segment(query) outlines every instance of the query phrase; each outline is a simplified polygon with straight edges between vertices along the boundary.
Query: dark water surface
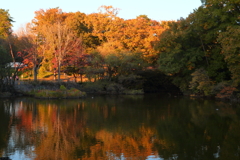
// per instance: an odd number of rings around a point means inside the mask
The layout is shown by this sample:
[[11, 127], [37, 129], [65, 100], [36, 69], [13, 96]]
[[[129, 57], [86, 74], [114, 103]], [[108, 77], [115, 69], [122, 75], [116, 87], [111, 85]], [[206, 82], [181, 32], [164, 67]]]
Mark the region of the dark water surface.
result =
[[30, 160], [34, 159], [41, 160], [133, 160], [210, 160], [214, 159], [229, 160], [240, 159], [240, 105], [211, 100], [195, 99], [191, 99], [187, 97], [171, 97], [155, 94], [149, 94], [142, 96], [89, 96], [88, 98], [75, 100], [42, 100], [29, 98], [5, 99], [0, 100], [0, 157], [9, 157], [14, 160]]

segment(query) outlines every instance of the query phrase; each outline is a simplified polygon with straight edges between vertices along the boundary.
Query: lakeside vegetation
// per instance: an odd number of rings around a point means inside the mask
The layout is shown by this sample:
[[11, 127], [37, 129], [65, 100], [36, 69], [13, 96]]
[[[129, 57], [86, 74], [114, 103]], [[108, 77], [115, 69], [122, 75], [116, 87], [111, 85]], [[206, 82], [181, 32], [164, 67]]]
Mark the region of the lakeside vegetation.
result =
[[[3, 92], [12, 92], [15, 78], [24, 75], [24, 77], [33, 77], [33, 81], [37, 81], [39, 77], [47, 77], [50, 72], [58, 82], [62, 81], [60, 74], [64, 73], [70, 76], [89, 92], [108, 93], [116, 94], [120, 93], [137, 94], [144, 92], [152, 92], [163, 91], [167, 93], [176, 92], [180, 90], [183, 94], [195, 96], [209, 96], [224, 99], [240, 99], [239, 84], [240, 80], [239, 53], [239, 16], [240, 0], [235, 1], [211, 0], [203, 0], [201, 6], [190, 13], [188, 17], [180, 19], [176, 21], [158, 21], [148, 18], [147, 15], [140, 15], [134, 19], [124, 20], [118, 16], [119, 9], [109, 6], [101, 6], [98, 13], [87, 14], [79, 12], [64, 12], [59, 8], [54, 8], [36, 11], [33, 20], [17, 32], [12, 34], [11, 29], [14, 18], [9, 15], [8, 10], [0, 9], [0, 54], [2, 58], [0, 60], [0, 90]], [[9, 62], [21, 62], [14, 68], [10, 67]]]
[[45, 89], [37, 90], [33, 90], [26, 92], [26, 94], [32, 96], [36, 98], [51, 98], [49, 99], [56, 98], [81, 98], [87, 95], [86, 94], [85, 92], [81, 92], [81, 91], [75, 88], [68, 89], [63, 85], [61, 85], [59, 89], [53, 90]]

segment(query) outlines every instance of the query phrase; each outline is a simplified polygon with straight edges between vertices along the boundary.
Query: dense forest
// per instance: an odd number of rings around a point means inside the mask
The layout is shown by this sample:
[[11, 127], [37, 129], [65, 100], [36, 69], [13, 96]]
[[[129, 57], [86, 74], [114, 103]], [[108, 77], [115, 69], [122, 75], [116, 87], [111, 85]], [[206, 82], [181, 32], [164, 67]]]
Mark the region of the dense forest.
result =
[[[232, 98], [232, 96], [239, 97], [238, 89], [240, 77], [239, 52], [240, 45], [239, 40], [239, 24], [240, 0], [229, 1], [219, 0], [205, 0], [200, 7], [196, 9], [186, 18], [181, 18], [176, 21], [158, 21], [152, 20], [145, 15], [140, 15], [134, 19], [124, 20], [118, 16], [119, 9], [109, 6], [101, 6], [98, 13], [87, 14], [79, 12], [71, 13], [64, 12], [59, 8], [54, 8], [36, 11], [34, 19], [16, 33], [12, 33], [11, 29], [14, 18], [9, 15], [8, 10], [0, 9], [0, 53], [2, 58], [0, 60], [0, 86], [3, 91], [8, 77], [15, 77], [21, 74], [28, 77], [31, 73], [35, 81], [39, 78], [52, 74], [56, 75], [58, 80], [61, 80], [60, 74], [65, 73], [81, 79], [86, 78], [90, 81], [106, 80], [110, 82], [124, 83], [131, 86], [130, 80], [136, 84], [139, 77], [144, 76], [149, 83], [153, 73], [161, 77], [159, 79], [160, 83], [170, 82], [181, 90], [184, 94], [207, 96], [215, 96], [219, 98]], [[10, 66], [8, 62], [19, 62], [14, 71]]]

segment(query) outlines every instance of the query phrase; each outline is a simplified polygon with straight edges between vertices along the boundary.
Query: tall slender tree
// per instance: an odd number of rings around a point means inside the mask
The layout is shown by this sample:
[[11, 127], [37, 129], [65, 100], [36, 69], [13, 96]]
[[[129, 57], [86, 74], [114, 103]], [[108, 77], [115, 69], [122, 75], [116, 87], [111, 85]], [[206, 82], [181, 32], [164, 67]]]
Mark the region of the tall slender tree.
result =
[[21, 57], [24, 64], [29, 67], [32, 67], [33, 71], [34, 81], [37, 81], [38, 71], [43, 59], [43, 50], [40, 44], [42, 43], [38, 41], [38, 37], [35, 33], [31, 31], [31, 27], [29, 22], [25, 27], [20, 28], [20, 29], [17, 33], [19, 43], [18, 44], [18, 50], [19, 48], [18, 56]]

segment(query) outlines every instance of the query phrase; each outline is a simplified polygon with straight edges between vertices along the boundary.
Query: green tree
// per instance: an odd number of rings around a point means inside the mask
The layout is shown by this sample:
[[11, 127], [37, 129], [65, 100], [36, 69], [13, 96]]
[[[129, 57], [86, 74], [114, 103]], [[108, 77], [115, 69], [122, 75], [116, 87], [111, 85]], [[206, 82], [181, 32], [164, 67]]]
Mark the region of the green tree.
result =
[[10, 78], [12, 75], [11, 70], [12, 72], [12, 69], [10, 63], [11, 61], [12, 63], [12, 60], [10, 54], [8, 54], [6, 49], [1, 45], [0, 46], [0, 57], [1, 55], [0, 64], [0, 92], [3, 91], [8, 91], [12, 90], [12, 86], [14, 82], [14, 77]]
[[228, 26], [237, 26], [238, 20], [238, 1], [234, 2], [215, 0], [206, 0], [202, 5], [185, 19], [181, 19], [176, 22], [169, 23], [169, 28], [160, 36], [160, 40], [158, 48], [160, 52], [159, 63], [159, 69], [165, 73], [174, 77], [173, 82], [183, 90], [187, 90], [189, 87], [189, 83], [192, 78], [191, 74], [201, 68], [206, 71], [205, 81], [213, 82], [212, 85], [215, 85], [224, 81], [230, 80], [229, 64], [226, 62], [226, 58], [224, 54], [222, 54], [222, 47], [219, 36], [226, 31]]
[[227, 12], [229, 11], [226, 7], [226, 2], [225, 2], [218, 0], [206, 0], [204, 4], [197, 9], [194, 13], [195, 20], [192, 26], [194, 31], [198, 34], [200, 39], [201, 39], [202, 47], [204, 51], [206, 56], [206, 60], [208, 61], [208, 66], [206, 69], [208, 74], [211, 79], [217, 83], [218, 83], [225, 80], [229, 80], [230, 78], [229, 70], [228, 70], [226, 62], [224, 61], [224, 57], [221, 53], [222, 48], [221, 45], [218, 40], [219, 33], [220, 33], [226, 30], [227, 26], [232, 25], [233, 21], [232, 20], [232, 14]]
[[235, 26], [229, 26], [225, 32], [221, 32], [219, 38], [219, 42], [221, 43], [222, 49], [222, 53], [226, 62], [231, 73], [232, 78], [234, 82], [234, 85], [236, 85], [240, 83], [240, 65], [239, 67], [240, 57], [239, 55], [240, 51], [240, 46], [239, 42], [240, 30], [238, 25], [233, 25]]
[[176, 22], [169, 23], [169, 29], [163, 32], [161, 36], [160, 35], [160, 40], [158, 48], [160, 52], [159, 62], [159, 69], [164, 73], [173, 77], [173, 83], [179, 87], [182, 91], [186, 91], [188, 88], [188, 84], [191, 79], [191, 73], [193, 73], [195, 69], [202, 65], [206, 65], [206, 61], [204, 61], [204, 52], [201, 46], [201, 42], [199, 38], [191, 29], [191, 16], [187, 19], [182, 19]]
[[[12, 37], [11, 33], [12, 33], [11, 29], [12, 25], [11, 23], [13, 22], [12, 18], [8, 12], [8, 10], [0, 9], [0, 58], [1, 56], [0, 63], [0, 91], [12, 91], [14, 82], [14, 79], [16, 75], [11, 73], [13, 69], [11, 67], [10, 62], [15, 62], [14, 56], [12, 50], [12, 45], [10, 42], [10, 38]], [[13, 75], [12, 79], [9, 78]]]
[[205, 95], [207, 96], [212, 94], [212, 90], [213, 84], [211, 83], [214, 83], [210, 81], [209, 76], [208, 76], [206, 71], [202, 68], [201, 68], [197, 70], [191, 74], [192, 76], [192, 80], [189, 85], [190, 89], [194, 91], [194, 93], [201, 95]]

